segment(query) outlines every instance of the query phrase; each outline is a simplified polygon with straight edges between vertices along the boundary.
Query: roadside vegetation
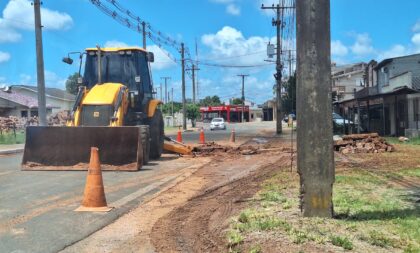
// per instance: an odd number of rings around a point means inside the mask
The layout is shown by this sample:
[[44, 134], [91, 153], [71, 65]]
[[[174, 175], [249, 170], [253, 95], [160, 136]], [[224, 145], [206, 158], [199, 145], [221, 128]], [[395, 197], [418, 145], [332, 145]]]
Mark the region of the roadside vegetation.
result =
[[21, 144], [25, 143], [25, 133], [23, 132], [18, 132], [17, 130], [16, 135], [12, 132], [4, 133], [0, 134], [0, 145], [8, 145], [17, 144]]
[[397, 152], [380, 154], [359, 154], [349, 157], [350, 161], [338, 162], [336, 169], [336, 179], [333, 196], [335, 219], [311, 218], [304, 218], [300, 215], [298, 199], [299, 193], [299, 176], [294, 172], [281, 172], [265, 182], [260, 191], [249, 203], [248, 207], [240, 212], [236, 217], [232, 218], [229, 229], [226, 234], [230, 252], [254, 252], [254, 248], [259, 250], [255, 252], [340, 252], [344, 251], [367, 252], [420, 252], [420, 158], [418, 154], [420, 150], [420, 146], [404, 145], [397, 145]]

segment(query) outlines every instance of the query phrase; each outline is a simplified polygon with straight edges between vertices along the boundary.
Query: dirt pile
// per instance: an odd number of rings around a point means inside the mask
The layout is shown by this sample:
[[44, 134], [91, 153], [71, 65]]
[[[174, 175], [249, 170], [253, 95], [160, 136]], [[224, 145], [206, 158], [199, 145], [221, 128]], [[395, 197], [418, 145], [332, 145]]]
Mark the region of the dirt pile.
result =
[[378, 135], [378, 133], [370, 133], [366, 134], [360, 134], [344, 135], [341, 140], [334, 141], [334, 147], [335, 151], [338, 151], [343, 154], [358, 153], [376, 153], [391, 152], [395, 151], [395, 147], [387, 142], [386, 140]]
[[31, 125], [35, 120], [36, 122], [36, 117], [32, 117], [28, 119], [27, 118], [23, 118], [12, 116], [8, 116], [10, 117], [0, 117], [0, 131], [1, 133], [15, 131], [24, 129], [27, 125]]
[[194, 147], [193, 151], [196, 156], [213, 156], [217, 155], [219, 156], [224, 154], [231, 155], [251, 155], [258, 154], [260, 149], [260, 147], [252, 145], [245, 145], [236, 147], [230, 146], [221, 145], [214, 142], [210, 142], [208, 143]]
[[70, 113], [67, 111], [61, 111], [56, 114], [49, 117], [48, 120], [48, 125], [51, 126], [65, 126], [67, 121], [70, 119]]

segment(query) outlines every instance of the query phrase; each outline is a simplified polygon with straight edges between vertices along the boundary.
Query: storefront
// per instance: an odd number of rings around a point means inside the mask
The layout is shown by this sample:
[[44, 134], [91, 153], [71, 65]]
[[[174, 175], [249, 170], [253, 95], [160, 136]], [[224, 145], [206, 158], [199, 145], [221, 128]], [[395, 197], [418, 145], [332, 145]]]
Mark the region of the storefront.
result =
[[241, 105], [222, 105], [220, 106], [215, 106], [201, 107], [200, 110], [201, 114], [201, 118], [203, 122], [207, 122], [211, 121], [212, 118], [220, 117], [225, 119], [225, 121], [230, 122], [241, 122], [242, 116], [242, 112], [244, 115], [244, 120], [248, 122], [250, 121], [249, 116], [249, 106], [242, 107]]

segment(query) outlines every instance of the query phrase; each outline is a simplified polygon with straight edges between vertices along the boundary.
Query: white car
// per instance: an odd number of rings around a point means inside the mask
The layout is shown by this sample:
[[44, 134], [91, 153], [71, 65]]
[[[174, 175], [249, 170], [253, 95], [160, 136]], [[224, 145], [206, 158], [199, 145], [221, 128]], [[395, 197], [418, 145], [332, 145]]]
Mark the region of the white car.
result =
[[221, 129], [226, 130], [226, 126], [225, 122], [223, 118], [213, 118], [210, 124], [210, 129], [211, 131], [217, 129]]

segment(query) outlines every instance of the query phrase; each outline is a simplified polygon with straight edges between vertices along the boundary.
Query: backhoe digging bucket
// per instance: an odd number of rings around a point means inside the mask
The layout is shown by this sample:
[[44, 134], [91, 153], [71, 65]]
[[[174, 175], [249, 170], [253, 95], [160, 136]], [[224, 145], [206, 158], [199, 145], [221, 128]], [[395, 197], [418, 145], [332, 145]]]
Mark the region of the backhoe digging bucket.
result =
[[136, 171], [141, 168], [143, 161], [143, 153], [140, 130], [140, 127], [40, 127], [27, 127], [26, 132], [26, 141], [22, 163], [22, 170], [87, 170], [89, 161], [91, 147], [99, 147], [102, 170], [123, 171]]

